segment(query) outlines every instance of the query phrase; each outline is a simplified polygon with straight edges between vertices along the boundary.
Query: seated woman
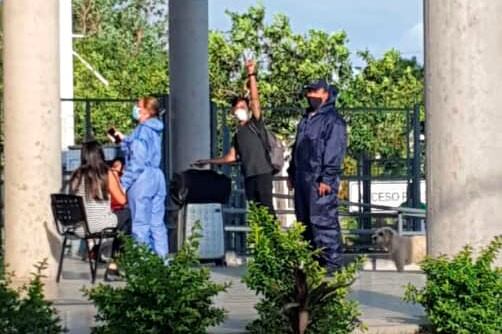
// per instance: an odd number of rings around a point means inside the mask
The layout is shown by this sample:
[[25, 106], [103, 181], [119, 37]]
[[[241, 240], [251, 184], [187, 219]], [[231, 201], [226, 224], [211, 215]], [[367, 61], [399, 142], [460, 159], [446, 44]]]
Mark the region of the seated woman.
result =
[[123, 174], [124, 164], [124, 158], [120, 157], [116, 157], [111, 163], [109, 174], [109, 191], [111, 195], [111, 206], [112, 212], [116, 214], [118, 218], [119, 224], [117, 227], [119, 231], [120, 231], [127, 235], [131, 235], [131, 225], [132, 223], [130, 210], [127, 206], [127, 199], [125, 194], [121, 185], [121, 178]]
[[[95, 141], [83, 143], [81, 151], [81, 165], [73, 174], [70, 180], [70, 192], [82, 197], [84, 202], [87, 218], [90, 233], [100, 232], [104, 228], [116, 227], [126, 225], [126, 221], [131, 218], [124, 215], [119, 215], [112, 212], [111, 203], [112, 198], [118, 204], [125, 205], [127, 201], [119, 180], [105, 162], [102, 147]], [[83, 228], [75, 233], [82, 235], [84, 234]], [[110, 270], [115, 270], [114, 265]]]
[[[120, 178], [122, 177], [124, 168], [125, 160], [125, 159], [121, 157], [117, 157], [112, 160], [112, 161], [110, 165], [110, 170], [112, 174], [112, 176], [119, 182], [116, 184], [120, 185]], [[120, 200], [120, 198], [116, 198], [112, 196], [111, 201], [111, 208], [113, 212], [115, 212], [126, 208], [126, 204], [125, 202]]]

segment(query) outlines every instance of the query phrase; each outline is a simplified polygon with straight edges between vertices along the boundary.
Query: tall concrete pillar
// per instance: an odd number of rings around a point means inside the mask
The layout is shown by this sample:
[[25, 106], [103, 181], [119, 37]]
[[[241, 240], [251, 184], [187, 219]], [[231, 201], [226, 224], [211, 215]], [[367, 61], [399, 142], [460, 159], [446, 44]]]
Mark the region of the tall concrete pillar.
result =
[[55, 255], [58, 251], [59, 243], [54, 231], [49, 195], [59, 190], [61, 183], [61, 144], [59, 100], [58, 0], [35, 1], [27, 0], [3, 0], [3, 24], [4, 40], [3, 57], [4, 65], [5, 165], [5, 260], [18, 277], [27, 277], [33, 269], [33, 264], [45, 258], [49, 260], [49, 276], [55, 272]]
[[499, 21], [502, 16], [502, 1], [484, 0], [457, 0], [447, 1], [425, 0], [425, 18], [427, 145], [428, 251], [432, 255], [457, 253], [467, 242], [476, 247], [484, 246], [496, 235], [502, 233], [502, 44], [502, 26]]
[[198, 159], [209, 157], [210, 153], [210, 114], [209, 91], [208, 56], [208, 0], [170, 0], [169, 5], [169, 67], [170, 89], [170, 109], [172, 117], [172, 132], [170, 136], [170, 146], [172, 150], [172, 167], [174, 171], [180, 171], [188, 168], [191, 163]]

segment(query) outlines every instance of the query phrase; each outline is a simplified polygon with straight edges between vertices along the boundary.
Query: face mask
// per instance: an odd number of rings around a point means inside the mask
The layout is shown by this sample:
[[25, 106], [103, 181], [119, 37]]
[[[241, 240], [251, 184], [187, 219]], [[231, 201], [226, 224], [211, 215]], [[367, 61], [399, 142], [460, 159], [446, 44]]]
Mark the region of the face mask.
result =
[[132, 118], [137, 121], [140, 119], [140, 108], [136, 105], [134, 105], [132, 109]]
[[317, 110], [322, 104], [322, 99], [317, 97], [308, 97], [307, 99], [310, 107], [313, 111]]
[[239, 121], [244, 122], [248, 121], [249, 117], [248, 115], [248, 111], [246, 109], [242, 108], [239, 108], [235, 110], [234, 115]]

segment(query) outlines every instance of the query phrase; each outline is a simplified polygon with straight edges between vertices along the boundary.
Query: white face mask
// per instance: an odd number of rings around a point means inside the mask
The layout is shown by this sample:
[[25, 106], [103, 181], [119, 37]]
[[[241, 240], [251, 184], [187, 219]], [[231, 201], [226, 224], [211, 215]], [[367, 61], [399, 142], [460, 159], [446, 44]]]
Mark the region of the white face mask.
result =
[[248, 110], [243, 108], [239, 108], [234, 111], [234, 115], [239, 121], [244, 122], [248, 121], [249, 117], [248, 112]]

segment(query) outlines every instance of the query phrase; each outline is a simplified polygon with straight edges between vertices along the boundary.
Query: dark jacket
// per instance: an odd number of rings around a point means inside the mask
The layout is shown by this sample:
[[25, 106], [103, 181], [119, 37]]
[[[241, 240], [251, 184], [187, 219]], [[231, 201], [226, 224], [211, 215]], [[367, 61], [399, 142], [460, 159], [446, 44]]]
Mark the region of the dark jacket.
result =
[[331, 185], [337, 184], [339, 177], [342, 173], [342, 166], [346, 150], [347, 142], [347, 138], [346, 123], [336, 110], [335, 105], [336, 95], [331, 94], [329, 100], [313, 114], [307, 110], [299, 124], [295, 143], [293, 149], [292, 159], [288, 172], [289, 176], [293, 183], [298, 182], [297, 177], [304, 179], [301, 175], [310, 175], [309, 179], [318, 182], [322, 182]]

